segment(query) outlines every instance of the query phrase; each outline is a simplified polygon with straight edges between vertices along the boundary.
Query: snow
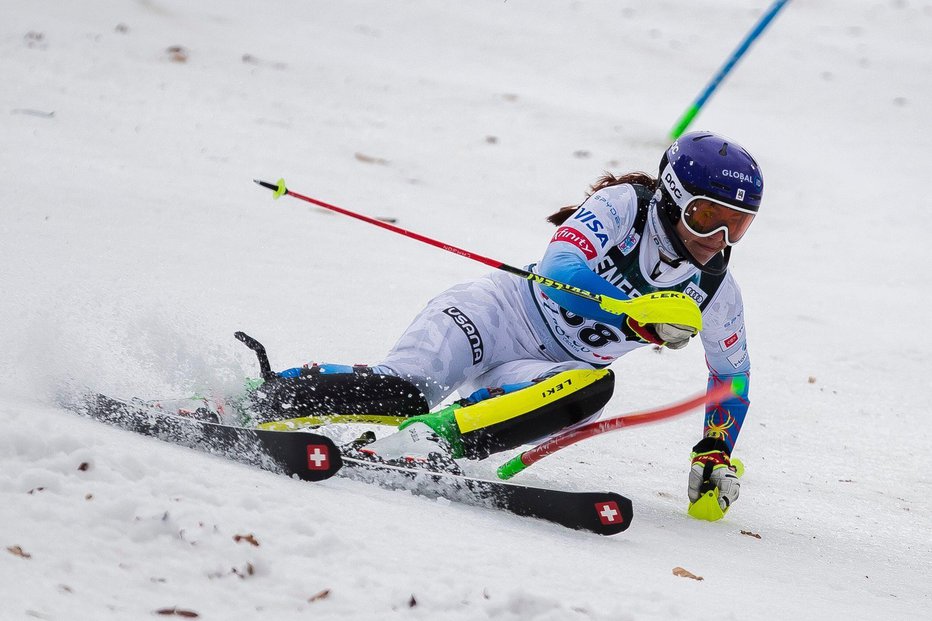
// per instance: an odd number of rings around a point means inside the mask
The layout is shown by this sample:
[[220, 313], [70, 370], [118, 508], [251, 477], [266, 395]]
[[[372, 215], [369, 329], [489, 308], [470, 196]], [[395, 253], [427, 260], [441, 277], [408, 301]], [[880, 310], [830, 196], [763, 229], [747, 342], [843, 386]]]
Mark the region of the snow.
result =
[[[763, 166], [768, 188], [759, 221], [735, 252], [733, 266], [745, 294], [753, 366], [752, 409], [736, 451], [747, 466], [741, 498], [723, 522], [702, 524], [685, 517], [686, 458], [699, 433], [699, 416], [594, 438], [548, 458], [520, 476], [529, 483], [622, 492], [635, 502], [635, 523], [622, 535], [603, 538], [513, 516], [390, 492], [340, 479], [309, 485], [75, 418], [54, 404], [63, 385], [85, 384], [118, 395], [160, 396], [231, 390], [257, 371], [253, 356], [231, 337], [240, 328], [264, 341], [276, 369], [312, 360], [352, 363], [378, 360], [425, 301], [448, 285], [486, 272], [479, 264], [287, 198], [276, 202], [251, 180], [287, 178], [290, 188], [518, 266], [538, 259], [552, 231], [543, 216], [579, 199], [601, 171], [655, 170], [670, 127], [769, 3], [577, 2], [244, 2], [2, 0], [0, 32], [0, 266], [0, 619], [143, 619], [159, 610], [194, 611], [204, 619], [611, 619], [932, 618], [932, 492], [929, 409], [923, 381], [932, 370], [928, 262], [928, 100], [932, 92], [932, 1], [832, 0], [790, 3], [704, 109], [692, 127], [715, 129], [746, 144]], [[638, 352], [614, 364], [619, 384], [607, 415], [677, 400], [705, 386], [701, 347], [679, 352]], [[495, 458], [471, 471], [489, 475], [500, 460]], [[704, 578], [701, 582], [672, 574], [677, 566]]]

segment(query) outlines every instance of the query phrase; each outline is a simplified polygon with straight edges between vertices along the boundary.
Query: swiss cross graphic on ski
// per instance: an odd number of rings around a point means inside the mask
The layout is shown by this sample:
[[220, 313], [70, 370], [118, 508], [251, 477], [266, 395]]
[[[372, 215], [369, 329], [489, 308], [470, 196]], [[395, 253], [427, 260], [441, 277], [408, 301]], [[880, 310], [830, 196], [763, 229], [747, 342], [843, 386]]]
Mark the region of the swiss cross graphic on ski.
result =
[[329, 449], [327, 445], [321, 444], [308, 444], [306, 448], [307, 456], [307, 466], [309, 470], [326, 470], [330, 468]]
[[603, 525], [610, 525], [622, 523], [624, 518], [616, 502], [612, 501], [605, 502], [599, 502], [595, 504], [595, 508]]

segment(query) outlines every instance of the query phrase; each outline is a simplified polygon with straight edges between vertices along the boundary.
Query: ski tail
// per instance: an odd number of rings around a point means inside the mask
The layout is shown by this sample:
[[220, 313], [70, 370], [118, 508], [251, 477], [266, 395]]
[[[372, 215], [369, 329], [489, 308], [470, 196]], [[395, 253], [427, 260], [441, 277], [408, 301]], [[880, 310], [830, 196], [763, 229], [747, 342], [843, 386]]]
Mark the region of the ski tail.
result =
[[299, 431], [271, 431], [239, 427], [208, 422], [162, 410], [144, 402], [126, 401], [94, 393], [87, 396], [68, 408], [83, 415], [104, 423], [143, 435], [224, 457], [239, 462], [310, 481], [322, 480], [333, 476], [342, 466], [342, 457], [339, 449], [332, 440], [322, 435]]
[[582, 492], [541, 488], [495, 480], [480, 479], [462, 475], [353, 458], [344, 455], [343, 460], [345, 466], [341, 474], [350, 478], [392, 489], [401, 489], [432, 498], [441, 498], [470, 505], [506, 511], [518, 516], [535, 518], [558, 524], [571, 529], [588, 531], [602, 535], [613, 535], [628, 529], [633, 517], [633, 506], [628, 498], [614, 492]]

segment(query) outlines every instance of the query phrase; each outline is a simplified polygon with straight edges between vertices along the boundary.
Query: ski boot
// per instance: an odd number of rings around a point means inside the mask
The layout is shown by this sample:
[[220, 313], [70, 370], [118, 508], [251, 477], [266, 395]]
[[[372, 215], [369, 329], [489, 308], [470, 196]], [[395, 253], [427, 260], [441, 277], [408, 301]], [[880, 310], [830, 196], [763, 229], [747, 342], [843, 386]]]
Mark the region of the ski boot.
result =
[[438, 472], [461, 474], [461, 470], [454, 460], [450, 443], [423, 422], [414, 421], [409, 424], [403, 424], [399, 431], [378, 440], [374, 440], [374, 434], [366, 435], [343, 449], [347, 456], [392, 465], [418, 468]]
[[292, 368], [278, 373], [272, 372], [263, 346], [257, 341], [239, 331], [235, 336], [255, 351], [259, 360], [262, 378], [254, 383], [243, 402], [242, 408], [256, 424], [268, 429], [286, 429], [311, 426], [334, 422], [374, 422], [382, 424], [397, 424], [408, 417], [429, 411], [427, 400], [411, 382], [399, 377], [374, 373], [370, 367], [326, 364]]
[[454, 464], [454, 458], [483, 459], [492, 453], [511, 449], [552, 434], [597, 415], [611, 396], [613, 389], [613, 373], [609, 370], [569, 370], [538, 380], [492, 388], [483, 388], [435, 412], [411, 417], [402, 422], [397, 433], [357, 449], [372, 458], [428, 463], [432, 460], [445, 467]]

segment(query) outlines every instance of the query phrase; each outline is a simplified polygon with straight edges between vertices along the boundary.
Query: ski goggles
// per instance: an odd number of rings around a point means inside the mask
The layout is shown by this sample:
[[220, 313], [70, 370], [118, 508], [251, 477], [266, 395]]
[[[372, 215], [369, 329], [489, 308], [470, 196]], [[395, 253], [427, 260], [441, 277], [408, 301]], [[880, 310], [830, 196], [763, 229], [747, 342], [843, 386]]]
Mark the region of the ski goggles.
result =
[[738, 207], [708, 196], [690, 194], [681, 184], [671, 166], [667, 165], [662, 174], [662, 181], [669, 193], [681, 210], [681, 217], [686, 229], [698, 237], [707, 238], [723, 230], [726, 243], [729, 247], [735, 244], [744, 236], [757, 212], [750, 209]]

